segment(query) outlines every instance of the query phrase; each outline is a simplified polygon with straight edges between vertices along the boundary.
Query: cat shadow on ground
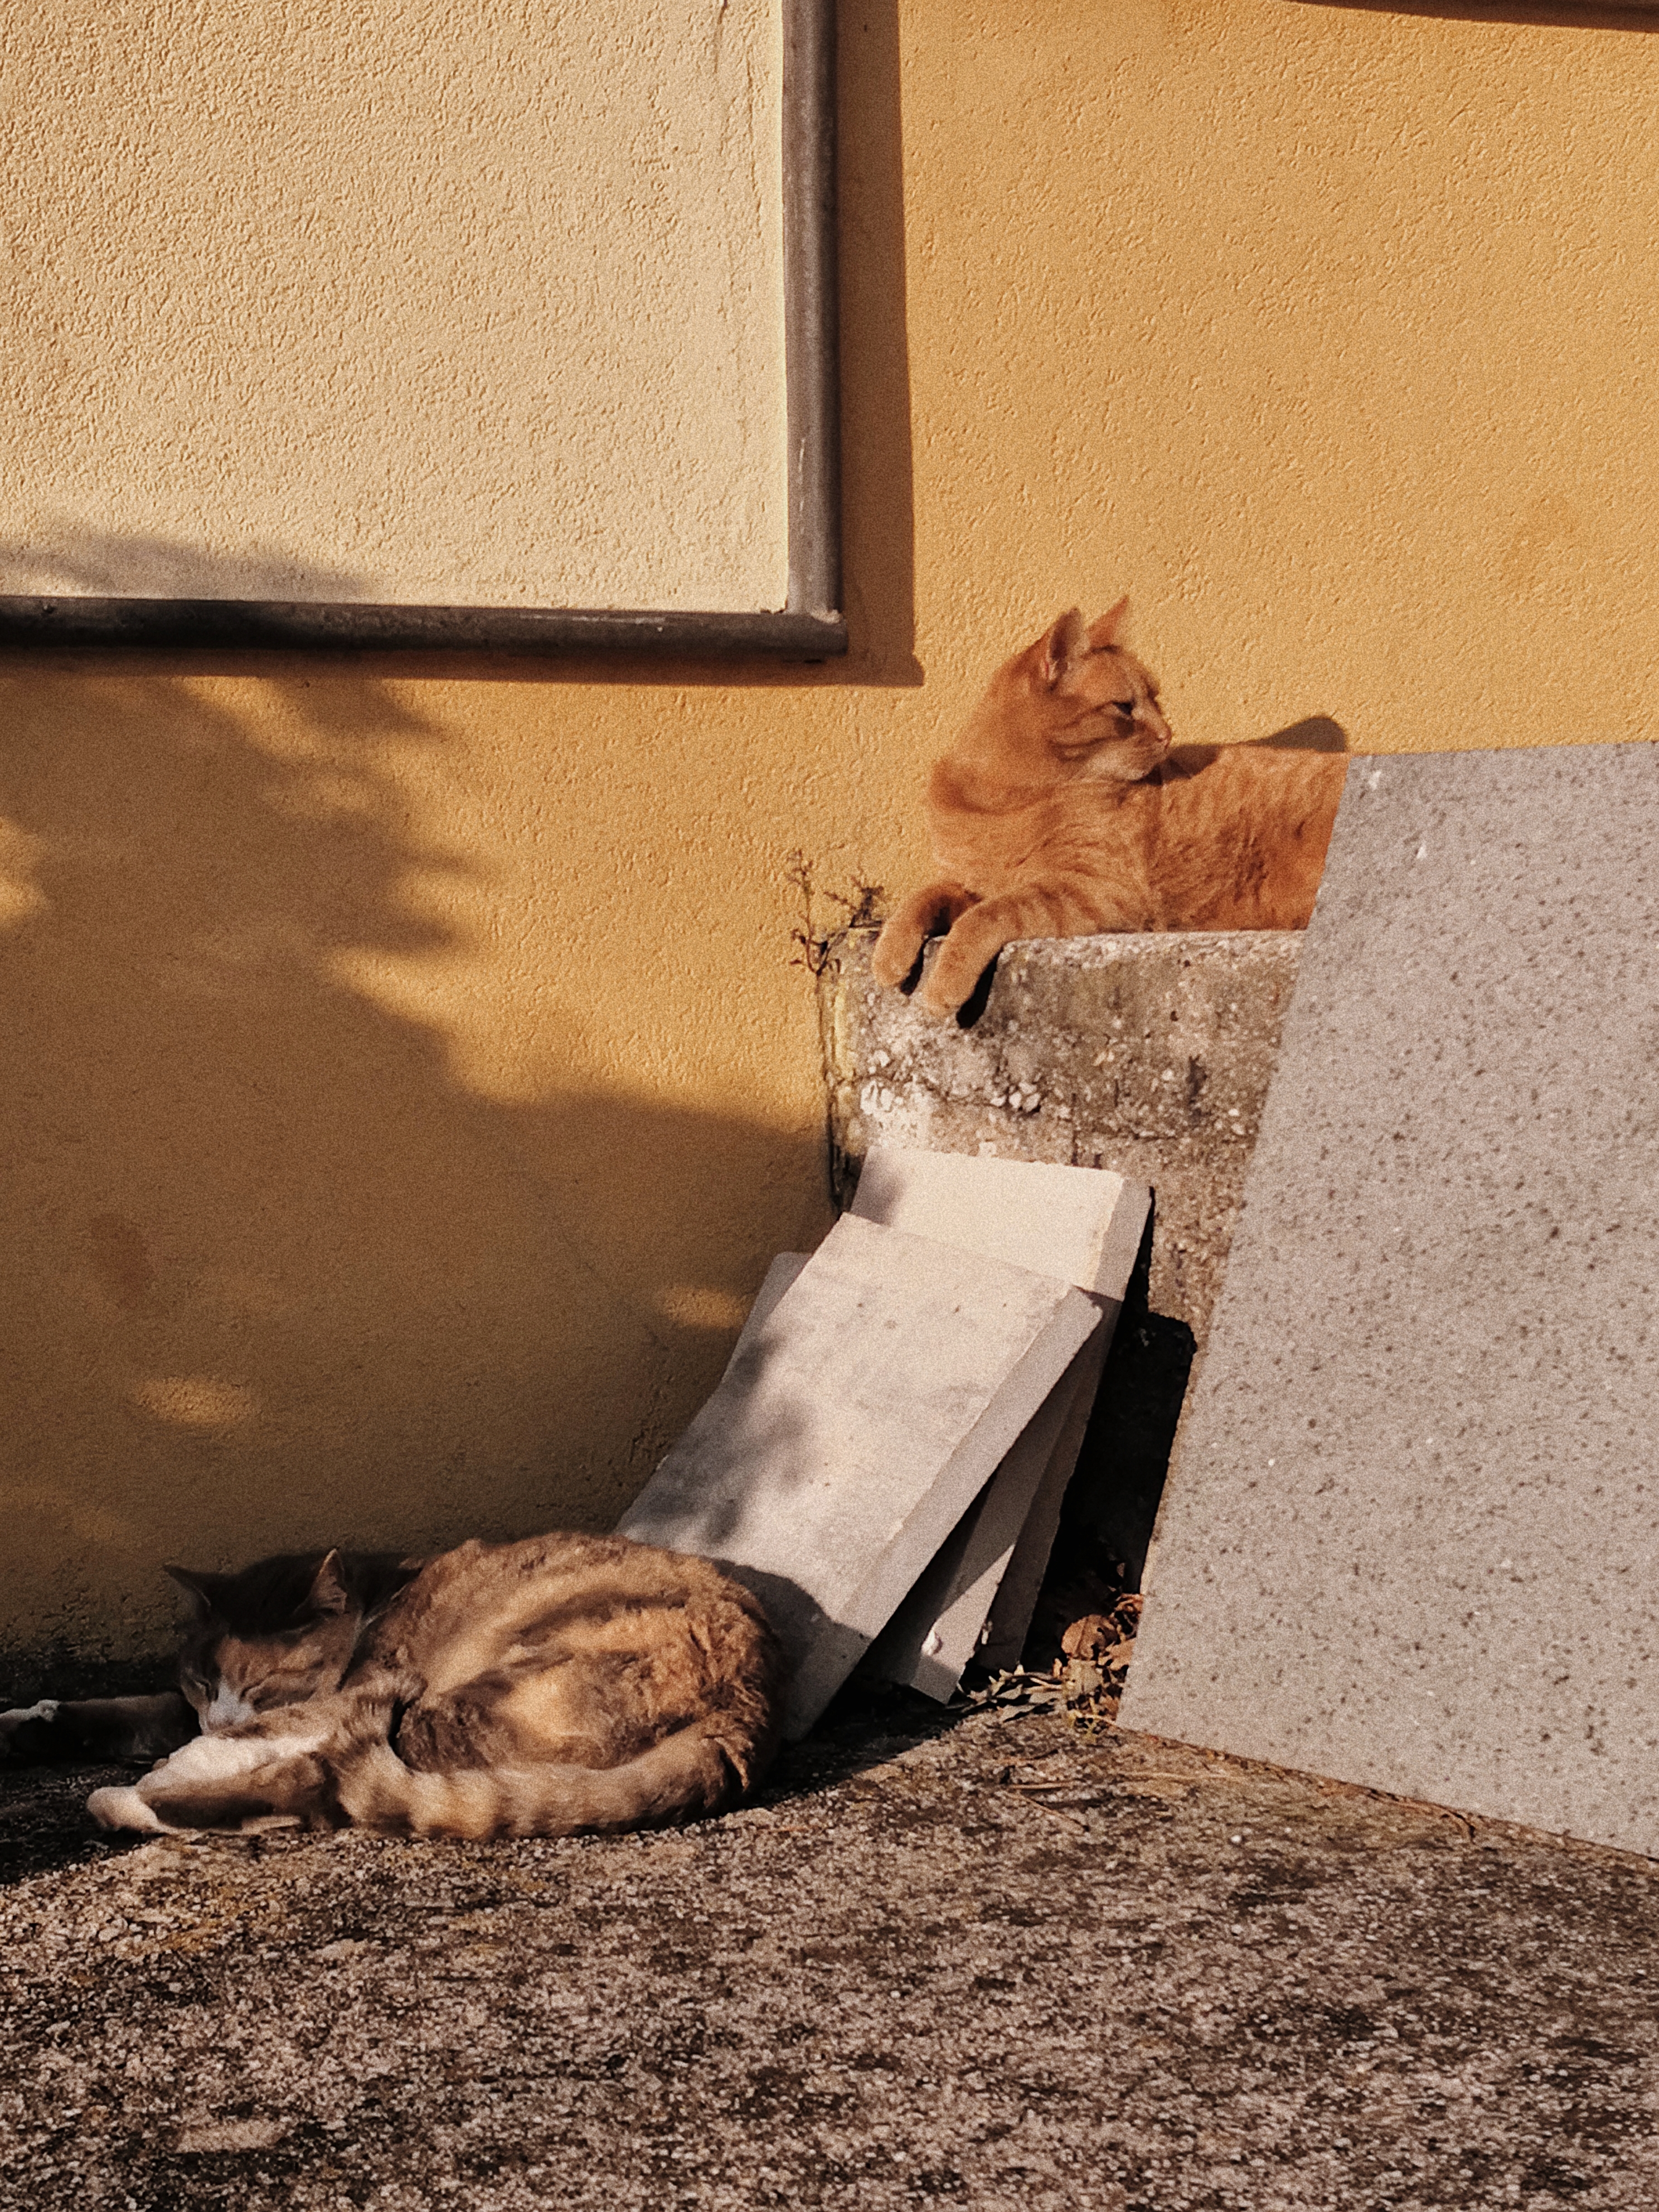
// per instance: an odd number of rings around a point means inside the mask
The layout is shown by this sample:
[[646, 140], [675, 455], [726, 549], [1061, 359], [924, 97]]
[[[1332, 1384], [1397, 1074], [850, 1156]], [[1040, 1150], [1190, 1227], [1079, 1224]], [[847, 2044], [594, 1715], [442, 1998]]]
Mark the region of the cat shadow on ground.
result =
[[97, 1828], [84, 1809], [88, 1796], [97, 1787], [131, 1783], [137, 1769], [109, 1766], [21, 1770], [9, 1773], [0, 1769], [0, 1887], [77, 1864], [97, 1863], [130, 1849], [145, 1840], [136, 1836], [113, 1836]]

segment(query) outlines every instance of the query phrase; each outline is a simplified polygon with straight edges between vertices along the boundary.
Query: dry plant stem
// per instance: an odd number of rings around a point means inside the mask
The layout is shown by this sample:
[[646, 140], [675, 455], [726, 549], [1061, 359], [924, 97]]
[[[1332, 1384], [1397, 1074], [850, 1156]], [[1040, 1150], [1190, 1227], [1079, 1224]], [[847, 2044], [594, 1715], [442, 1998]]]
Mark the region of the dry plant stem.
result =
[[1012, 1788], [1012, 1794], [1020, 1795], [1024, 1802], [1053, 1816], [1067, 1821], [1076, 1827], [1087, 1832], [1087, 1823], [1077, 1814], [1067, 1810], [1048, 1803], [1039, 1797], [1024, 1795], [1016, 1785], [1004, 1785]]

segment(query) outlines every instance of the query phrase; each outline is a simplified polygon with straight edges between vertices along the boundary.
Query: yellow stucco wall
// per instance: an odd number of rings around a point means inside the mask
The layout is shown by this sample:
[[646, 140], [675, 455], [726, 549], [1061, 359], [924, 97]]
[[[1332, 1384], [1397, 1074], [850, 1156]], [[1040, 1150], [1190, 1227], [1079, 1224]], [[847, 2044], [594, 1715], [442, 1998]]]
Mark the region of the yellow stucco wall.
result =
[[1510, 23], [1267, 0], [1102, 0], [1093, 7], [847, 0], [843, 22], [848, 597], [855, 647], [847, 666], [769, 673], [415, 659], [14, 655], [1, 670], [6, 920], [0, 1002], [9, 1107], [3, 1156], [5, 1544], [0, 1551], [0, 1643], [132, 1650], [166, 1635], [160, 1559], [222, 1565], [280, 1544], [446, 1541], [556, 1522], [605, 1525], [708, 1388], [769, 1255], [823, 1229], [818, 1048], [788, 856], [806, 855], [823, 918], [860, 880], [899, 885], [925, 864], [915, 804], [924, 762], [1000, 656], [1071, 599], [1097, 608], [1127, 586], [1181, 737], [1243, 739], [1324, 714], [1365, 749], [1646, 738], [1659, 726], [1655, 647], [1659, 45], [1642, 18]]

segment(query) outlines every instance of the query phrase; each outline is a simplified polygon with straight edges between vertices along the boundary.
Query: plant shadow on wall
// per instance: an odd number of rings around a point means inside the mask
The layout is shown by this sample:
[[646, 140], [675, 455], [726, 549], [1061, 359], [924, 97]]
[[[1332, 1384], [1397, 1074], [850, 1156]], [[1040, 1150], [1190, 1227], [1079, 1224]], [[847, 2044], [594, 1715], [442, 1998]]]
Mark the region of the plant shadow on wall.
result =
[[[711, 1384], [771, 1250], [815, 1238], [825, 1218], [816, 1141], [752, 1120], [624, 1096], [573, 1074], [532, 1096], [489, 1097], [461, 1074], [449, 1032], [422, 1012], [422, 978], [501, 959], [454, 917], [467, 884], [491, 866], [412, 828], [407, 765], [445, 740], [374, 674], [285, 659], [161, 672], [138, 658], [53, 653], [0, 668], [1, 1014], [9, 1060], [0, 1323], [10, 1366], [1, 1451], [9, 1541], [0, 1571], [0, 1651], [155, 1650], [171, 1636], [164, 1559], [223, 1567], [266, 1550], [331, 1543], [426, 1547], [556, 1524], [605, 1528]], [[710, 1233], [733, 1188], [743, 1191], [749, 1246]], [[583, 1039], [574, 1016], [551, 1024], [559, 1064], [580, 1066]]]

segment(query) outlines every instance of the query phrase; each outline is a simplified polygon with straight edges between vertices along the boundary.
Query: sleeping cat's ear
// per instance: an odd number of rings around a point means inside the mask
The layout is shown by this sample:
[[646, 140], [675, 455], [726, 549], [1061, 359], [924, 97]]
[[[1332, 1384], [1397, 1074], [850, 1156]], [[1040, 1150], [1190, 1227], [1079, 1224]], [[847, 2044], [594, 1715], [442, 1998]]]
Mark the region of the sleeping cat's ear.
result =
[[1088, 648], [1087, 635], [1080, 610], [1073, 608], [1059, 617], [1042, 641], [1040, 660], [1042, 679], [1051, 690]]
[[330, 1551], [319, 1565], [306, 1601], [301, 1610], [311, 1614], [339, 1614], [348, 1610], [352, 1601], [342, 1572], [339, 1551], [336, 1548]]
[[198, 1572], [167, 1565], [162, 1571], [181, 1588], [191, 1600], [194, 1614], [198, 1620], [204, 1620], [214, 1610], [216, 1596], [228, 1577]]
[[1087, 642], [1090, 649], [1097, 650], [1114, 645], [1117, 641], [1117, 633], [1127, 611], [1128, 599], [1127, 594], [1105, 613], [1097, 617], [1087, 628]]

